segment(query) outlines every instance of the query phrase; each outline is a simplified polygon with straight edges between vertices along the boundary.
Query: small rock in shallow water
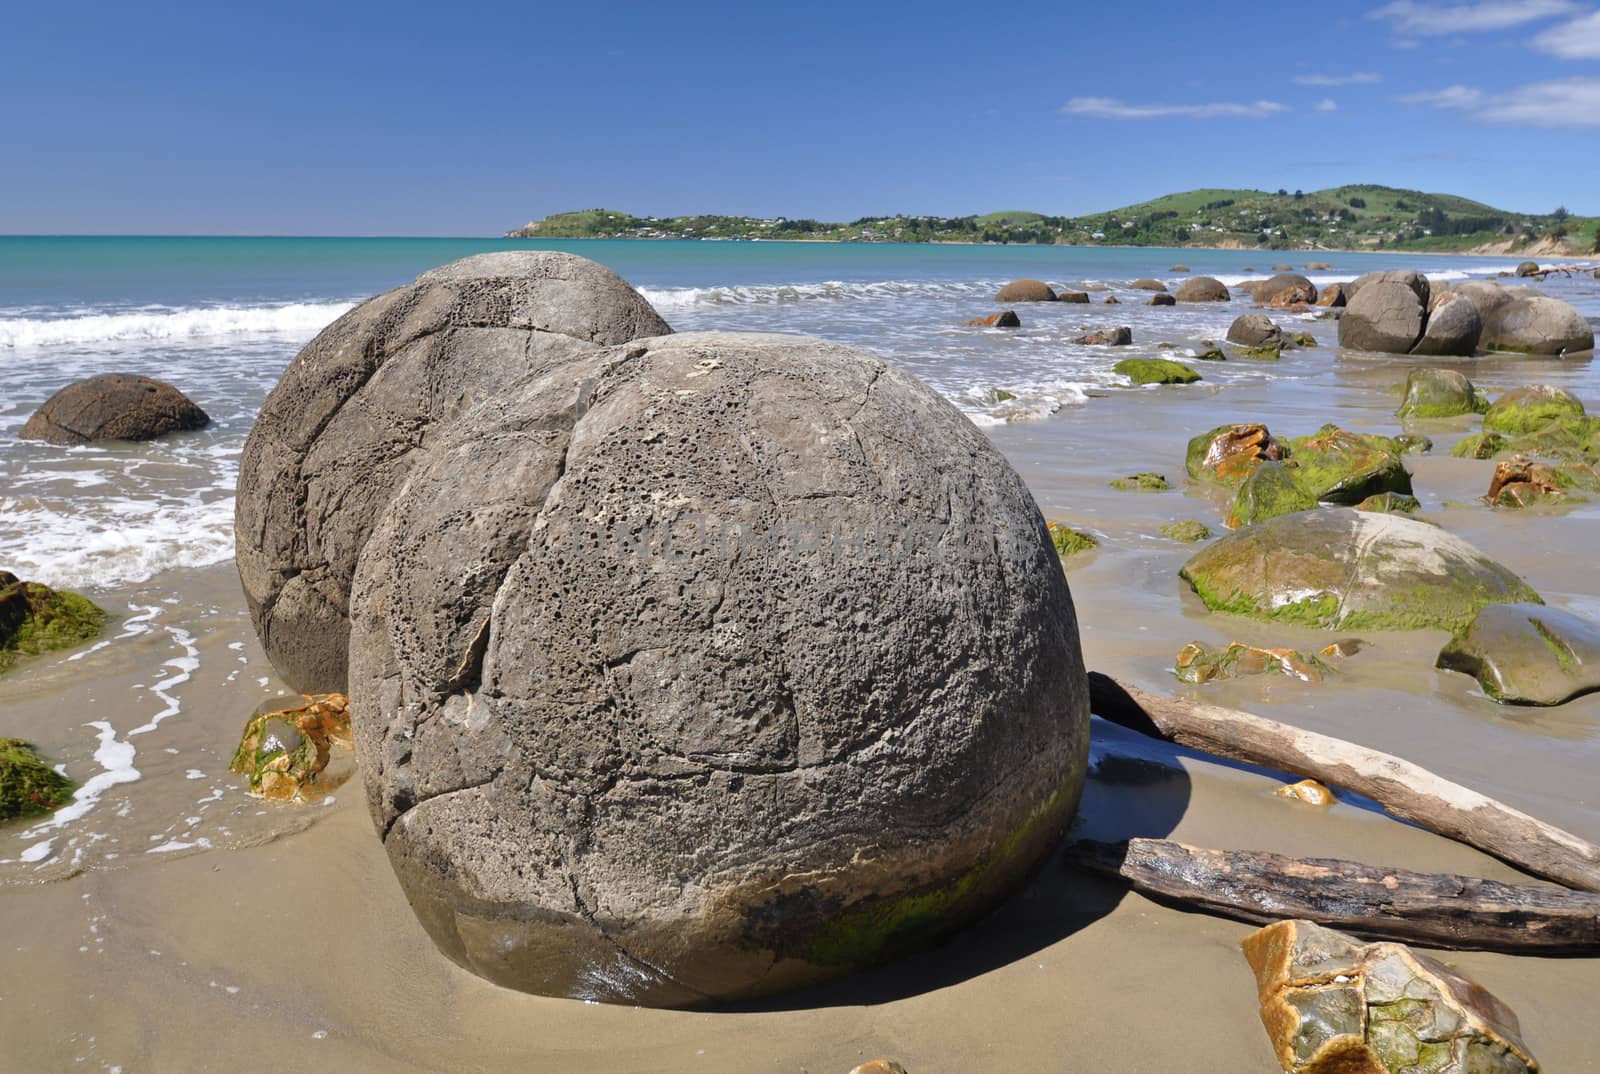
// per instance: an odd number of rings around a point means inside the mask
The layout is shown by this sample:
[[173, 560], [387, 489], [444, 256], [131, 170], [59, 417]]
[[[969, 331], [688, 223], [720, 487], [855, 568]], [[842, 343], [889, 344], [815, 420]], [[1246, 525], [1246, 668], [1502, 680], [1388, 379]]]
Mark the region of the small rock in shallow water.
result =
[[1315, 806], [1328, 806], [1335, 803], [1336, 799], [1332, 791], [1321, 783], [1311, 779], [1307, 779], [1294, 783], [1282, 785], [1274, 790], [1274, 796], [1295, 800]]
[[1420, 503], [1414, 496], [1395, 492], [1384, 492], [1366, 498], [1356, 505], [1356, 510], [1383, 513], [1400, 513], [1411, 514], [1420, 510]]
[[0, 822], [57, 809], [72, 798], [74, 785], [71, 780], [55, 771], [38, 758], [29, 743], [15, 738], [0, 738]]
[[1163, 535], [1171, 539], [1187, 543], [1191, 543], [1208, 540], [1212, 537], [1212, 531], [1204, 524], [1196, 520], [1183, 520], [1162, 525], [1159, 530]]
[[1484, 412], [1489, 408], [1488, 402], [1479, 396], [1470, 380], [1459, 372], [1446, 369], [1424, 368], [1413, 370], [1407, 377], [1404, 400], [1397, 412], [1399, 418], [1444, 418]]
[[1020, 317], [1014, 311], [1008, 310], [1002, 312], [970, 319], [963, 323], [965, 327], [983, 327], [1016, 328], [1021, 327]]
[[1042, 281], [1034, 279], [1020, 279], [1007, 284], [996, 294], [996, 301], [1004, 303], [1015, 302], [1036, 302], [1057, 301], [1057, 295], [1051, 287]]
[[1124, 326], [1116, 328], [1097, 331], [1074, 339], [1074, 344], [1087, 345], [1124, 346], [1132, 344], [1133, 340], [1131, 328]]
[[6, 671], [20, 658], [76, 646], [98, 635], [104, 623], [105, 612], [87, 599], [77, 594], [54, 590], [40, 583], [22, 581], [8, 571], [0, 570], [0, 672]]
[[263, 706], [247, 723], [229, 770], [247, 776], [251, 795], [275, 800], [307, 802], [334, 790], [349, 774], [350, 765], [341, 765], [329, 772], [332, 748], [353, 749], [347, 698], [341, 694], [323, 694], [301, 698], [298, 704], [280, 699]]
[[1556, 466], [1536, 462], [1520, 455], [1498, 463], [1484, 500], [1492, 506], [1514, 509], [1582, 500], [1586, 497], [1573, 494], [1578, 491], [1600, 491], [1600, 474], [1586, 464], [1571, 464]]
[[1248, 675], [1279, 673], [1310, 683], [1321, 683], [1324, 673], [1331, 669], [1319, 659], [1288, 648], [1258, 648], [1234, 641], [1224, 648], [1211, 647], [1199, 642], [1191, 642], [1180, 649], [1175, 662], [1175, 672], [1180, 681], [1197, 685], [1219, 679], [1229, 679]]
[[1113, 369], [1115, 373], [1127, 377], [1136, 385], [1167, 384], [1188, 384], [1202, 379], [1196, 371], [1184, 364], [1164, 359], [1142, 358], [1130, 358], [1117, 362]]
[[1540, 1068], [1523, 1041], [1516, 1013], [1482, 987], [1439, 962], [1398, 943], [1363, 944], [1349, 936], [1304, 920], [1281, 921], [1247, 936], [1241, 945], [1257, 981], [1261, 1017], [1282, 1069], [1290, 1074], [1535, 1074]]
[[1112, 480], [1109, 486], [1124, 491], [1167, 491], [1171, 486], [1163, 474], [1151, 472], [1143, 472]]
[[1538, 604], [1491, 605], [1482, 610], [1468, 628], [1446, 645], [1436, 661], [1439, 668], [1474, 675], [1489, 696], [1503, 703], [1555, 705], [1600, 688], [1600, 626], [1568, 612]]
[[112, 440], [151, 440], [169, 433], [201, 429], [210, 423], [209, 415], [173, 385], [165, 382], [133, 374], [115, 373], [93, 376], [68, 385], [52, 395], [26, 423], [19, 433], [21, 439], [40, 440], [59, 445], [73, 445]]
[[1049, 522], [1047, 527], [1053, 546], [1059, 557], [1066, 558], [1077, 553], [1091, 550], [1099, 546], [1098, 540], [1091, 535], [1068, 527], [1058, 522]]

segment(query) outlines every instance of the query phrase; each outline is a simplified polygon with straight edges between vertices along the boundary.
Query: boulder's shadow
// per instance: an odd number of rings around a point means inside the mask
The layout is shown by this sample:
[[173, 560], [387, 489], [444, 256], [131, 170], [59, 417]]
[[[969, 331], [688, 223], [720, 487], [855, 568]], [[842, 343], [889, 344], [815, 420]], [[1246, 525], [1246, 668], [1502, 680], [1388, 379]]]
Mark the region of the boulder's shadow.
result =
[[784, 1011], [825, 1007], [881, 1004], [948, 987], [1032, 956], [1112, 912], [1127, 892], [1127, 884], [1067, 863], [1064, 848], [1074, 839], [1089, 839], [1113, 842], [1138, 837], [1161, 838], [1170, 834], [1189, 806], [1191, 781], [1178, 760], [1190, 752], [1099, 718], [1092, 719], [1089, 771], [1082, 802], [1066, 841], [1047, 856], [1025, 885], [989, 914], [932, 947], [823, 985], [714, 1009], [723, 1012]]

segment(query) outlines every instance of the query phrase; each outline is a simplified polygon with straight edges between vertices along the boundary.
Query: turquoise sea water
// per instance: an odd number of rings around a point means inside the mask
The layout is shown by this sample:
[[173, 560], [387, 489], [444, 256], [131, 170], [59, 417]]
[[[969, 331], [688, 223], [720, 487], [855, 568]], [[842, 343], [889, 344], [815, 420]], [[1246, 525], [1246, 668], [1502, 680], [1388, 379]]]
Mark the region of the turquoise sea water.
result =
[[[1305, 272], [1318, 284], [1382, 268], [1421, 268], [1437, 281], [1492, 274], [1513, 267], [1516, 258], [1253, 251], [681, 241], [335, 238], [0, 237], [0, 531], [0, 566], [51, 583], [93, 588], [139, 581], [165, 568], [218, 562], [232, 554], [232, 497], [239, 453], [259, 405], [297, 349], [356, 301], [409, 281], [428, 268], [477, 252], [534, 247], [564, 249], [607, 264], [638, 286], [677, 330], [714, 329], [794, 332], [821, 336], [886, 355], [929, 381], [979, 423], [1062, 421], [1099, 391], [1123, 383], [1110, 369], [1117, 358], [1143, 354], [1183, 355], [1222, 333], [1247, 302], [1152, 308], [1126, 283], [1145, 276], [1177, 282], [1176, 264], [1230, 283], [1270, 273], [1274, 263], [1329, 262], [1333, 269]], [[53, 391], [82, 376], [113, 371], [141, 373], [174, 382], [212, 414], [210, 429], [154, 442], [63, 449], [16, 440], [21, 424]], [[997, 286], [1024, 275], [1092, 293], [1093, 304], [1023, 307], [1020, 331], [972, 330], [961, 322], [993, 311]], [[1278, 317], [1329, 345], [1275, 365], [1233, 362], [1206, 370], [1213, 385], [1307, 377], [1337, 358], [1332, 324], [1293, 314]], [[1132, 327], [1136, 345], [1115, 351], [1071, 343], [1085, 332], [1120, 325]], [[1600, 318], [1600, 290], [1554, 281], [1546, 288]]]

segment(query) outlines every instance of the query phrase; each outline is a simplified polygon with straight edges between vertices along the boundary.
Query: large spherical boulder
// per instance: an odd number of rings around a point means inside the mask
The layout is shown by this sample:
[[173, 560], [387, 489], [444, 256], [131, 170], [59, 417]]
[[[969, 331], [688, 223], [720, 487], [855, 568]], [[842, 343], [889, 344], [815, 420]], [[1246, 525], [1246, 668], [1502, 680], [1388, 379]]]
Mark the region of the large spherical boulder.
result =
[[1164, 282], [1151, 278], [1141, 278], [1133, 281], [1129, 284], [1130, 288], [1155, 292], [1166, 292], [1167, 288]]
[[1536, 293], [1532, 289], [1520, 287], [1512, 288], [1491, 280], [1467, 280], [1450, 283], [1450, 291], [1456, 295], [1469, 298], [1477, 309], [1481, 320], [1486, 320], [1500, 307], [1520, 297], [1527, 297]]
[[1401, 354], [1409, 353], [1422, 335], [1425, 321], [1424, 301], [1414, 289], [1399, 281], [1375, 280], [1362, 285], [1349, 302], [1339, 321], [1339, 345], [1347, 348]]
[[1594, 346], [1594, 329], [1573, 306], [1561, 300], [1537, 295], [1504, 302], [1484, 317], [1481, 343], [1485, 350], [1539, 354], [1557, 354], [1592, 350]]
[[1057, 301], [1056, 291], [1043, 281], [1029, 278], [1013, 281], [1003, 286], [996, 296], [996, 301], [1003, 303]]
[[1396, 515], [1342, 508], [1325, 508], [1284, 515], [1244, 528], [1206, 547], [1179, 571], [1210, 609], [1266, 620], [1348, 630], [1464, 629], [1485, 604], [1540, 600], [1520, 578], [1461, 539], [1435, 526]]
[[875, 961], [981, 913], [1033, 866], [1068, 824], [1085, 777], [1087, 689], [1069, 592], [1041, 516], [1022, 481], [978, 428], [924, 384], [879, 360], [841, 346], [791, 337], [704, 333], [672, 336], [586, 354], [496, 396], [428, 444], [365, 546], [352, 592], [351, 687], [357, 748], [375, 822], [415, 913], [447, 956], [497, 983], [532, 992], [649, 1005], [688, 1005], [778, 991]]
[[1475, 352], [1482, 330], [1482, 322], [1476, 307], [1470, 298], [1459, 294], [1438, 305], [1428, 316], [1423, 334], [1412, 349], [1412, 353], [1430, 356], [1470, 356]]
[[1186, 302], [1229, 301], [1231, 296], [1226, 286], [1214, 278], [1203, 276], [1195, 276], [1185, 280], [1178, 288], [1175, 294], [1176, 302]]
[[1258, 302], [1280, 308], [1302, 303], [1311, 304], [1316, 302], [1319, 292], [1315, 285], [1305, 276], [1290, 272], [1285, 272], [1272, 276], [1256, 289], [1254, 296]]
[[177, 388], [166, 382], [134, 374], [118, 373], [93, 376], [70, 384], [53, 394], [25, 423], [19, 436], [65, 446], [110, 440], [150, 440], [172, 432], [201, 429], [211, 422], [208, 415]]
[[1424, 308], [1428, 305], [1431, 292], [1430, 281], [1421, 273], [1410, 270], [1385, 270], [1364, 274], [1346, 285], [1347, 300], [1353, 300], [1358, 293], [1367, 286], [1374, 283], [1397, 283], [1405, 286], [1413, 291]]
[[1230, 342], [1245, 346], [1277, 345], [1282, 346], [1285, 339], [1282, 329], [1265, 314], [1252, 313], [1242, 315], [1234, 320], [1227, 332], [1226, 339]]
[[266, 401], [247, 441], [241, 462], [236, 511], [236, 560], [248, 607], [268, 658], [290, 687], [305, 693], [345, 692], [348, 594], [357, 558], [381, 509], [409, 474], [418, 450], [461, 413], [539, 371], [610, 345], [671, 330], [642, 297], [609, 269], [573, 255], [543, 251], [479, 254], [425, 273], [414, 282], [365, 302], [323, 331], [295, 357]]

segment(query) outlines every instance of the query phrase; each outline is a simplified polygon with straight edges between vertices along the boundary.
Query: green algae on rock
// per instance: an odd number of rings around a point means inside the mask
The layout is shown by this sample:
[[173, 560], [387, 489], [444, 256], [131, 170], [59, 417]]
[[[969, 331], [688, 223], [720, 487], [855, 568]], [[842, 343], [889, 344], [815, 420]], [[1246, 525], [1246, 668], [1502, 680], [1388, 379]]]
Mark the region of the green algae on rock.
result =
[[1132, 358], [1119, 361], [1112, 367], [1115, 373], [1127, 377], [1136, 385], [1169, 384], [1189, 384], [1203, 379], [1194, 369], [1182, 363], [1165, 359], [1143, 358]]
[[1291, 439], [1291, 454], [1298, 478], [1304, 488], [1320, 502], [1353, 505], [1370, 496], [1389, 491], [1411, 494], [1411, 480], [1393, 440], [1382, 436], [1354, 433], [1329, 423], [1309, 437]]
[[52, 811], [71, 799], [75, 786], [71, 780], [43, 763], [34, 752], [30, 743], [14, 738], [0, 738], [0, 821]]
[[1410, 371], [1405, 386], [1405, 397], [1396, 414], [1401, 418], [1433, 419], [1483, 413], [1489, 409], [1488, 401], [1479, 396], [1470, 380], [1464, 375], [1454, 370], [1435, 368], [1421, 368]]
[[1206, 361], [1227, 361], [1227, 356], [1223, 350], [1218, 347], [1212, 346], [1197, 352], [1194, 356], [1195, 360]]
[[1234, 642], [1222, 648], [1191, 641], [1180, 650], [1175, 661], [1175, 673], [1181, 682], [1199, 685], [1215, 680], [1267, 673], [1282, 674], [1309, 683], [1319, 683], [1332, 669], [1318, 657], [1287, 648], [1261, 648]]
[[1291, 455], [1287, 445], [1273, 437], [1265, 425], [1258, 423], [1239, 423], [1219, 426], [1192, 438], [1187, 445], [1185, 465], [1187, 474], [1196, 481], [1206, 481], [1228, 487], [1236, 487], [1263, 462], [1281, 460]]
[[1549, 425], [1558, 419], [1586, 417], [1583, 403], [1568, 392], [1550, 385], [1532, 385], [1512, 390], [1497, 400], [1485, 412], [1484, 431], [1516, 435], [1532, 433]]
[[1312, 334], [1305, 332], [1296, 332], [1289, 336], [1290, 340], [1297, 345], [1304, 348], [1314, 348], [1318, 346], [1318, 342]]
[[23, 582], [9, 572], [0, 570], [0, 673], [8, 670], [20, 658], [76, 646], [99, 635], [104, 623], [105, 612], [86, 598], [74, 593], [58, 591], [39, 583]]
[[1179, 572], [1211, 611], [1314, 627], [1381, 630], [1444, 629], [1453, 632], [1464, 628], [1483, 607], [1492, 603], [1541, 602], [1537, 594], [1522, 580], [1460, 538], [1428, 524], [1398, 515], [1333, 508], [1284, 515], [1240, 529], [1200, 550]]
[[1574, 494], [1580, 492], [1600, 492], [1600, 474], [1592, 466], [1582, 463], [1548, 465], [1519, 455], [1497, 464], [1489, 489], [1483, 499], [1492, 506], [1517, 509], [1533, 506], [1585, 501], [1586, 497]]
[[1352, 937], [1305, 920], [1287, 920], [1265, 927], [1242, 940], [1244, 955], [1256, 977], [1261, 1017], [1282, 1070], [1294, 1074], [1535, 1074], [1540, 1068], [1523, 1041], [1516, 1013], [1484, 988], [1437, 961], [1397, 943], [1364, 944]]
[[1110, 487], [1124, 491], [1167, 491], [1171, 486], [1163, 474], [1152, 472], [1142, 472], [1113, 480], [1108, 483]]
[[1171, 539], [1186, 543], [1193, 543], [1208, 540], [1212, 537], [1212, 532], [1209, 527], [1197, 520], [1183, 520], [1165, 524], [1160, 527], [1160, 533]]
[[1276, 344], [1263, 344], [1255, 346], [1241, 348], [1239, 352], [1246, 359], [1261, 361], [1276, 361], [1281, 359], [1282, 347]]
[[1433, 447], [1433, 441], [1428, 437], [1423, 435], [1410, 433], [1403, 433], [1391, 439], [1397, 451], [1402, 454], [1421, 454], [1430, 452]]
[[1600, 626], [1571, 613], [1539, 604], [1494, 604], [1484, 608], [1466, 629], [1454, 637], [1438, 654], [1437, 667], [1474, 676], [1488, 696], [1501, 703], [1553, 706], [1600, 688]]
[[343, 694], [322, 694], [293, 699], [279, 699], [263, 704], [248, 721], [229, 767], [231, 771], [247, 776], [250, 794], [267, 799], [302, 802], [317, 799], [337, 788], [350, 773], [348, 765], [329, 770], [333, 746], [348, 750], [354, 748], [346, 698]]
[[1047, 526], [1053, 547], [1061, 558], [1066, 558], [1080, 552], [1088, 551], [1099, 547], [1099, 540], [1088, 534], [1068, 527], [1060, 523], [1051, 521]]
[[1489, 459], [1505, 449], [1508, 439], [1500, 434], [1489, 432], [1482, 432], [1469, 435], [1457, 443], [1451, 450], [1452, 457], [1475, 459]]
[[1356, 505], [1356, 510], [1383, 513], [1397, 513], [1411, 514], [1420, 510], [1420, 503], [1414, 496], [1395, 492], [1385, 492], [1366, 498]]
[[1232, 530], [1278, 516], [1316, 508], [1318, 499], [1307, 490], [1298, 475], [1292, 461], [1264, 461], [1240, 484], [1225, 523]]

